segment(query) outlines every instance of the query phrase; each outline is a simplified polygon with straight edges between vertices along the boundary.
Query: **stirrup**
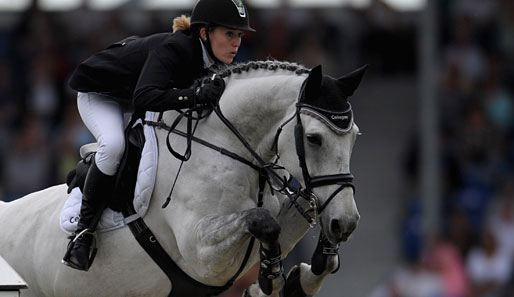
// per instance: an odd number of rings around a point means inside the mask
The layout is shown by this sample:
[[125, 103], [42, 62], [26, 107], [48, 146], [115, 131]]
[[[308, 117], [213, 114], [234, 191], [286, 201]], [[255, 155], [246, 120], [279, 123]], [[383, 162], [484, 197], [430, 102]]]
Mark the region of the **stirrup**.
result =
[[[96, 242], [96, 232], [92, 232], [88, 227], [74, 236], [73, 235], [68, 238], [72, 240], [68, 244], [66, 253], [61, 261], [61, 263], [67, 266], [75, 269], [84, 271], [88, 271], [91, 266], [93, 262], [97, 252]], [[83, 235], [90, 235], [92, 238], [91, 244], [89, 248], [89, 254], [87, 267], [85, 269], [76, 265], [70, 261], [71, 252], [73, 249], [77, 240]]]

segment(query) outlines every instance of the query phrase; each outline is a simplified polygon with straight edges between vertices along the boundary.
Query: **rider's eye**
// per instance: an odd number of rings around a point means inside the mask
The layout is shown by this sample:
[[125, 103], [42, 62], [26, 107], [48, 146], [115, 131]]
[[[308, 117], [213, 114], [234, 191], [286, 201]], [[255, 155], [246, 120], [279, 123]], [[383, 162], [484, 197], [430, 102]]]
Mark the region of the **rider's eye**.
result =
[[242, 32], [238, 32], [240, 33], [233, 31], [228, 31], [225, 33], [227, 37], [232, 39], [233, 38], [242, 38], [243, 34]]
[[308, 142], [315, 145], [320, 146], [322, 145], [322, 139], [320, 135], [316, 134], [307, 134], [306, 137]]

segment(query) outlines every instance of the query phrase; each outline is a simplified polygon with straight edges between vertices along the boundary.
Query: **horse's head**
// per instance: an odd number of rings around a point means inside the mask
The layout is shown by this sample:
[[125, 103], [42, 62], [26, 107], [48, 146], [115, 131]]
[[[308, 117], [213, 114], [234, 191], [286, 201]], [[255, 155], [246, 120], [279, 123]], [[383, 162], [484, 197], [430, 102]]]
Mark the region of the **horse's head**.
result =
[[[297, 106], [299, 114], [294, 132], [296, 152], [300, 165], [300, 170], [294, 173], [301, 180], [308, 193], [315, 196], [319, 218], [324, 233], [331, 242], [336, 243], [347, 240], [356, 227], [360, 217], [354, 198], [354, 187], [352, 183], [353, 177], [350, 173], [350, 159], [354, 143], [359, 132], [357, 125], [353, 122], [353, 113], [348, 99], [354, 92], [358, 86], [366, 69], [366, 66], [337, 79], [322, 74], [320, 65], [312, 70], [304, 83]], [[290, 152], [287, 157], [291, 162], [294, 157]]]
[[[337, 79], [322, 74], [321, 66], [308, 70], [294, 63], [267, 61], [265, 62], [252, 62], [231, 67], [218, 73], [222, 77], [226, 77], [226, 89], [220, 101], [220, 107], [224, 114], [244, 137], [250, 147], [255, 148], [254, 154], [246, 154], [246, 158], [250, 159], [260, 155], [260, 166], [267, 166], [278, 157], [286, 170], [302, 183], [302, 197], [316, 201], [316, 210], [325, 235], [334, 244], [347, 240], [356, 227], [360, 217], [354, 200], [353, 177], [350, 173], [350, 159], [353, 146], [360, 129], [354, 122], [351, 106], [348, 99], [358, 87], [367, 67], [360, 68]], [[240, 142], [227, 140], [226, 143], [235, 143], [241, 148]], [[304, 217], [312, 217], [312, 213], [303, 212]], [[255, 125], [255, 119], [260, 119], [259, 125]], [[296, 121], [296, 126], [287, 124]], [[284, 185], [276, 181], [279, 188]]]

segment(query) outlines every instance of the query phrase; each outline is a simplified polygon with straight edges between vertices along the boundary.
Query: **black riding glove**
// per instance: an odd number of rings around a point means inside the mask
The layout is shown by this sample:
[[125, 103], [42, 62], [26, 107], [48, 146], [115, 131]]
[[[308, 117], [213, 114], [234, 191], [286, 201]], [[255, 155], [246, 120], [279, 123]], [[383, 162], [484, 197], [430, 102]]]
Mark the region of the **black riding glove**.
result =
[[[139, 105], [135, 104], [138, 109], [158, 112], [163, 111], [190, 108], [200, 105], [204, 105], [217, 104], [217, 103], [223, 92], [224, 88], [224, 81], [218, 77], [213, 80], [205, 80], [204, 84], [198, 83], [193, 87], [182, 89], [177, 89], [173, 88], [165, 91], [159, 91], [158, 96], [152, 97], [147, 96], [146, 101], [141, 105], [142, 99], [139, 99]], [[164, 101], [160, 95], [164, 95], [161, 93], [165, 93], [165, 99]]]
[[196, 104], [204, 105], [208, 105], [212, 104], [216, 105], [222, 95], [224, 88], [224, 80], [216, 77], [212, 80], [206, 80], [203, 85], [197, 86], [195, 89], [195, 94]]

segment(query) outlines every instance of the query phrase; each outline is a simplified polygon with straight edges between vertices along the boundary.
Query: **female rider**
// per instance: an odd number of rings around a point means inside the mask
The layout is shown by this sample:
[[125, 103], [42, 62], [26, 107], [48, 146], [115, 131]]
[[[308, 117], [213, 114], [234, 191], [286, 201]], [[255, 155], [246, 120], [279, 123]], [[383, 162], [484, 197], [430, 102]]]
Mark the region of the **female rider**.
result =
[[87, 271], [91, 264], [90, 255], [93, 238], [96, 227], [93, 218], [102, 211], [113, 192], [113, 186], [118, 167], [125, 148], [124, 129], [127, 124], [124, 115], [139, 111], [162, 111], [188, 108], [217, 101], [221, 95], [222, 91], [220, 84], [215, 81], [202, 86], [190, 87], [196, 79], [208, 74], [208, 68], [214, 64], [227, 64], [232, 63], [240, 45], [243, 31], [256, 31], [249, 26], [248, 12], [240, 0], [199, 0], [194, 7], [190, 18], [183, 16], [175, 18], [173, 26], [174, 32], [161, 33], [141, 38], [133, 36], [113, 44], [104, 50], [88, 58], [77, 67], [70, 80], [70, 86], [78, 92], [77, 100], [79, 112], [84, 123], [100, 144], [86, 177], [77, 231], [70, 242], [62, 262], [73, 268]]

